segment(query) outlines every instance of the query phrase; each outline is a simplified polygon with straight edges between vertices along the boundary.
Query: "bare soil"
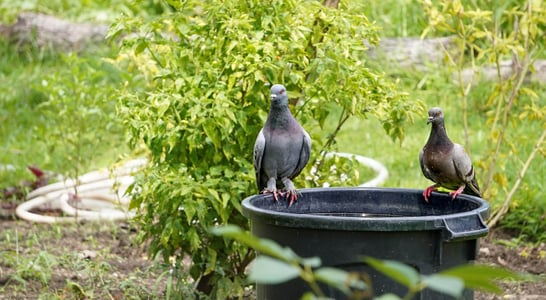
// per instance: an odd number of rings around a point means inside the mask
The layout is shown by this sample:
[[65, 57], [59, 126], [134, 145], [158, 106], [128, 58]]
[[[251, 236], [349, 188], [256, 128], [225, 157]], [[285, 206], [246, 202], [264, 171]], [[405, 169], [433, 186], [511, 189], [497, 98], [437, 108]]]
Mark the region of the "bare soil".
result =
[[480, 248], [477, 263], [482, 264], [488, 264], [503, 267], [518, 272], [533, 274], [538, 276], [537, 281], [525, 282], [501, 282], [504, 293], [503, 295], [494, 295], [481, 292], [475, 292], [475, 300], [498, 300], [503, 299], [526, 300], [542, 300], [546, 299], [546, 245], [543, 243], [537, 246], [525, 246], [517, 245], [512, 240], [516, 235], [498, 229], [493, 229], [488, 236], [480, 240]]
[[[163, 298], [165, 291], [165, 276], [161, 276], [164, 269], [156, 267], [146, 254], [145, 245], [136, 245], [133, 241], [137, 232], [126, 224], [121, 223], [111, 224], [70, 224], [62, 225], [32, 224], [19, 220], [4, 219], [0, 219], [0, 299], [35, 299], [44, 294], [63, 299], [146, 299]], [[502, 282], [504, 295], [494, 295], [481, 292], [475, 292], [475, 300], [517, 299], [522, 300], [531, 300], [546, 299], [546, 248], [544, 244], [536, 246], [520, 246], [512, 241], [513, 235], [505, 231], [496, 229], [480, 241], [480, 249], [478, 263], [501, 266], [515, 271], [538, 275], [539, 280], [531, 282]], [[44, 253], [51, 254], [51, 264], [49, 270], [43, 268], [43, 273], [48, 273], [50, 278], [40, 279], [39, 272], [23, 264], [39, 264], [38, 257], [43, 257]]]
[[38, 299], [40, 295], [46, 299], [151, 299], [160, 298], [165, 289], [165, 280], [159, 280], [162, 271], [147, 257], [144, 245], [137, 245], [133, 242], [136, 232], [126, 224], [114, 223], [99, 224], [95, 223], [67, 224], [32, 224], [24, 221], [0, 220], [0, 299]]

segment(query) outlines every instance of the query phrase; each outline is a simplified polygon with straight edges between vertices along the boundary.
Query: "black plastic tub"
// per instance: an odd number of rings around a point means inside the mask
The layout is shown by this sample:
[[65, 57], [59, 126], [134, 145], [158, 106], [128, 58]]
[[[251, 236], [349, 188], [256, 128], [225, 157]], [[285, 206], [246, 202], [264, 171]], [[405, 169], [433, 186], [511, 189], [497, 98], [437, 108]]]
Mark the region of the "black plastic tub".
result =
[[[421, 190], [385, 188], [320, 188], [316, 189], [301, 189], [299, 199], [289, 208], [285, 199], [275, 203], [271, 195], [257, 195], [246, 198], [243, 202], [243, 214], [251, 220], [251, 232], [258, 237], [272, 239], [280, 244], [291, 248], [302, 257], [320, 256], [323, 266], [331, 266], [350, 271], [364, 272], [370, 275], [375, 296], [390, 292], [403, 297], [407, 292], [406, 288], [370, 268], [363, 263], [362, 256], [395, 260], [411, 265], [422, 274], [431, 274], [455, 266], [475, 261], [479, 237], [487, 235], [488, 229], [484, 222], [489, 212], [489, 204], [481, 198], [462, 194], [454, 200], [446, 193], [433, 193], [428, 203], [424, 201]], [[274, 285], [257, 285], [257, 299], [299, 299], [309, 288], [307, 284], [298, 278], [285, 283]], [[452, 299], [454, 298], [426, 289], [413, 299]], [[343, 294], [327, 287], [328, 296], [337, 299], [344, 299]], [[465, 290], [463, 299], [473, 299], [473, 291]]]

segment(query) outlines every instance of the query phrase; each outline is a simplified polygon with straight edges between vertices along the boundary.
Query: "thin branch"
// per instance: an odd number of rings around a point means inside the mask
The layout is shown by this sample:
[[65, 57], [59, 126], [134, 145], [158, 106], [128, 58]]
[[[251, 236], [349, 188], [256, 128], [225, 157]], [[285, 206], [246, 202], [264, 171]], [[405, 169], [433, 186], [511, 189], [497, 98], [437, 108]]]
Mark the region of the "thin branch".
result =
[[244, 274], [244, 272], [247, 266], [251, 263], [254, 258], [255, 254], [255, 252], [253, 249], [249, 248], [248, 249], [243, 259], [240, 259], [240, 255], [238, 255], [239, 257], [239, 263], [237, 267], [237, 274]]
[[[467, 45], [466, 39], [465, 27], [463, 23], [460, 14], [459, 17], [459, 27], [463, 31], [459, 33], [464, 42], [462, 44], [461, 48], [459, 52], [459, 57], [457, 67], [457, 72], [459, 84], [460, 91], [462, 98], [463, 129], [464, 129], [465, 144], [465, 148], [470, 151], [468, 120], [468, 92], [472, 82], [469, 82], [467, 87], [465, 87], [465, 83], [463, 80], [463, 67], [465, 56], [465, 49]], [[469, 46], [471, 52], [470, 57], [472, 57], [472, 62], [474, 62], [473, 56], [474, 54], [472, 45]], [[473, 63], [471, 67], [474, 67]]]
[[[529, 54], [529, 46], [530, 41], [527, 35], [524, 40], [524, 48], [526, 55], [523, 60], [523, 64], [520, 64], [517, 54], [514, 54], [514, 63], [516, 71], [516, 77], [518, 80], [515, 87], [513, 87], [509, 102], [503, 117], [503, 122], [497, 143], [497, 148], [492, 161], [496, 161], [499, 145], [502, 140], [508, 119], [508, 115], [522, 83], [530, 65], [531, 58], [533, 55], [532, 50]], [[540, 148], [546, 137], [546, 129], [535, 145], [535, 147], [529, 156], [518, 177], [512, 188], [508, 194], [500, 210], [496, 212], [489, 223], [491, 227], [495, 226], [503, 217], [506, 213], [508, 211], [509, 205], [513, 196], [519, 187], [524, 176], [531, 162]], [[528, 2], [527, 13], [531, 15], [532, 6]], [[517, 19], [515, 20], [516, 37], [518, 33], [517, 30], [519, 27], [519, 23]]]
[[[498, 135], [494, 151], [488, 172], [488, 178], [485, 185], [484, 190], [485, 191], [488, 189], [493, 177], [496, 165], [500, 150], [502, 144], [509, 119], [510, 114], [511, 110], [524, 79], [530, 64], [530, 60], [529, 56], [525, 56], [523, 65], [516, 69], [516, 85], [512, 89], [511, 94], [505, 107], [504, 112], [502, 119], [502, 123]], [[519, 65], [519, 61], [516, 55], [515, 60]]]
[[325, 297], [325, 296], [322, 290], [318, 284], [314, 275], [312, 268], [307, 265], [303, 265], [302, 271], [300, 277], [308, 283], [312, 290], [315, 295], [321, 299]]
[[545, 129], [535, 145], [533, 149], [522, 168], [514, 185], [507, 196], [502, 206], [499, 210], [494, 213], [488, 224], [489, 227], [494, 227], [504, 216], [508, 210], [511, 202], [512, 198], [519, 187], [531, 163], [535, 157], [537, 152], [541, 149], [541, 146], [544, 142], [546, 138], [546, 129]]
[[[497, 85], [500, 90], [499, 95], [500, 98], [497, 102], [497, 106], [495, 109], [495, 115], [492, 124], [491, 128], [491, 132], [494, 133], [496, 129], [501, 114], [502, 104], [504, 101], [504, 94], [503, 87], [505, 86], [501, 71], [500, 57], [497, 46], [498, 24], [495, 18], [494, 32], [492, 36], [492, 46], [494, 50], [495, 54], [495, 63], [497, 74], [498, 85]], [[495, 156], [491, 156], [493, 161], [489, 165], [487, 173], [487, 178], [484, 183], [483, 190], [484, 192], [488, 190], [493, 178], [493, 174], [495, 170], [496, 164], [496, 160]]]
[[343, 126], [346, 121], [348, 120], [351, 115], [352, 114], [347, 113], [345, 107], [344, 107], [340, 115], [337, 126], [336, 127], [332, 133], [330, 134], [328, 139], [325, 143], [320, 151], [319, 150], [320, 156], [320, 161], [318, 157], [313, 164], [313, 165], [317, 164], [317, 160], [319, 160], [318, 164], [316, 168], [319, 171], [325, 159], [326, 153], [327, 155], [327, 150], [331, 147], [334, 142], [337, 135]]
[[[516, 83], [512, 88], [510, 96], [507, 103], [504, 107], [504, 112], [500, 129], [495, 146], [493, 155], [491, 155], [491, 161], [487, 172], [488, 176], [484, 186], [484, 191], [488, 190], [493, 178], [495, 172], [497, 160], [503, 140], [509, 117], [513, 104], [517, 96], [521, 86], [524, 80], [529, 67], [531, 63], [531, 55], [528, 50], [529, 49], [528, 38], [525, 38], [525, 55], [523, 61], [523, 65], [520, 61], [517, 53], [514, 53], [513, 58], [513, 64], [515, 71], [515, 76], [514, 76]], [[504, 92], [502, 91], [502, 87], [504, 86], [500, 72], [500, 59], [498, 53], [496, 56], [496, 61], [499, 79], [499, 85], [501, 89], [500, 96], [501, 98], [498, 102], [494, 121], [491, 132], [494, 132], [499, 119], [500, 112], [503, 107]], [[514, 25], [514, 30], [516, 33], [514, 39], [517, 39], [517, 32], [519, 28], [519, 23], [516, 18]]]

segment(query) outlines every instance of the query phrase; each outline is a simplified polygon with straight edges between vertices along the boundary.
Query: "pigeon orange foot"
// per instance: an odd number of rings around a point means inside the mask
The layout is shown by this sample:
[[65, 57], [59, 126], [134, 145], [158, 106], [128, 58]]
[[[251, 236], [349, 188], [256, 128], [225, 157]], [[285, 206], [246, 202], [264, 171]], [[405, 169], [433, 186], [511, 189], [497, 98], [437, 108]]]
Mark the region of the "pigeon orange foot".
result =
[[288, 191], [287, 192], [287, 198], [289, 201], [289, 207], [295, 202], [297, 201], [297, 191], [295, 190], [290, 190]]
[[282, 180], [285, 187], [286, 188], [287, 200], [289, 200], [289, 207], [297, 200], [298, 194], [298, 193], [293, 183], [290, 179], [286, 178], [283, 178]]
[[452, 200], [455, 200], [458, 195], [462, 194], [462, 193], [466, 186], [464, 185], [461, 186], [455, 191], [448, 193], [452, 196]]
[[265, 189], [262, 192], [262, 194], [266, 195], [268, 194], [272, 194], [275, 202], [279, 202], [278, 201], [279, 196], [283, 197], [283, 193], [279, 191], [276, 189], [273, 190]]
[[433, 191], [437, 190], [437, 186], [435, 185], [433, 185], [428, 187], [424, 190], [423, 195], [425, 202], [428, 202], [428, 200], [431, 195]]

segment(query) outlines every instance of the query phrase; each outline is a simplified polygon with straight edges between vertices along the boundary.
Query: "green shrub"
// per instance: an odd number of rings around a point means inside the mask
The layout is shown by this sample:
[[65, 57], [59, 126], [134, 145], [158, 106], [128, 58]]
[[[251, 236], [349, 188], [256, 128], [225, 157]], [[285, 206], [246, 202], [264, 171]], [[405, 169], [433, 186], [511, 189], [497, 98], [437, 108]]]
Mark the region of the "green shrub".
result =
[[[282, 82], [290, 92], [293, 114], [310, 133], [313, 140], [312, 160], [320, 161], [319, 155], [330, 148], [339, 129], [352, 116], [365, 117], [369, 115], [377, 117], [392, 138], [401, 139], [404, 133], [402, 126], [422, 106], [394, 89], [394, 85], [366, 66], [364, 38], [373, 43], [377, 42], [376, 29], [363, 15], [354, 14], [350, 7], [329, 8], [316, 1], [289, 1], [227, 0], [170, 2], [174, 11], [147, 22], [134, 18], [123, 18], [111, 28], [111, 37], [130, 31], [138, 31], [123, 41], [127, 49], [135, 51], [121, 53], [150, 80], [147, 92], [126, 90], [122, 94], [119, 112], [131, 135], [132, 146], [145, 143], [151, 157], [150, 165], [137, 179], [132, 207], [141, 209], [137, 219], [142, 227], [142, 237], [150, 240], [150, 251], [154, 254], [162, 254], [165, 259], [173, 258], [180, 276], [187, 270], [192, 279], [199, 281], [197, 288], [217, 298], [242, 293], [244, 270], [255, 254], [245, 246], [210, 234], [209, 229], [212, 225], [232, 223], [247, 229], [249, 223], [241, 214], [241, 200], [246, 196], [257, 193], [252, 162], [252, 148], [256, 137], [265, 120], [269, 106], [268, 99], [269, 85]], [[320, 130], [333, 107], [342, 112], [335, 131], [328, 135]], [[182, 263], [185, 256], [191, 258], [192, 263], [188, 270]], [[313, 184], [322, 184], [326, 179], [313, 178]]]

